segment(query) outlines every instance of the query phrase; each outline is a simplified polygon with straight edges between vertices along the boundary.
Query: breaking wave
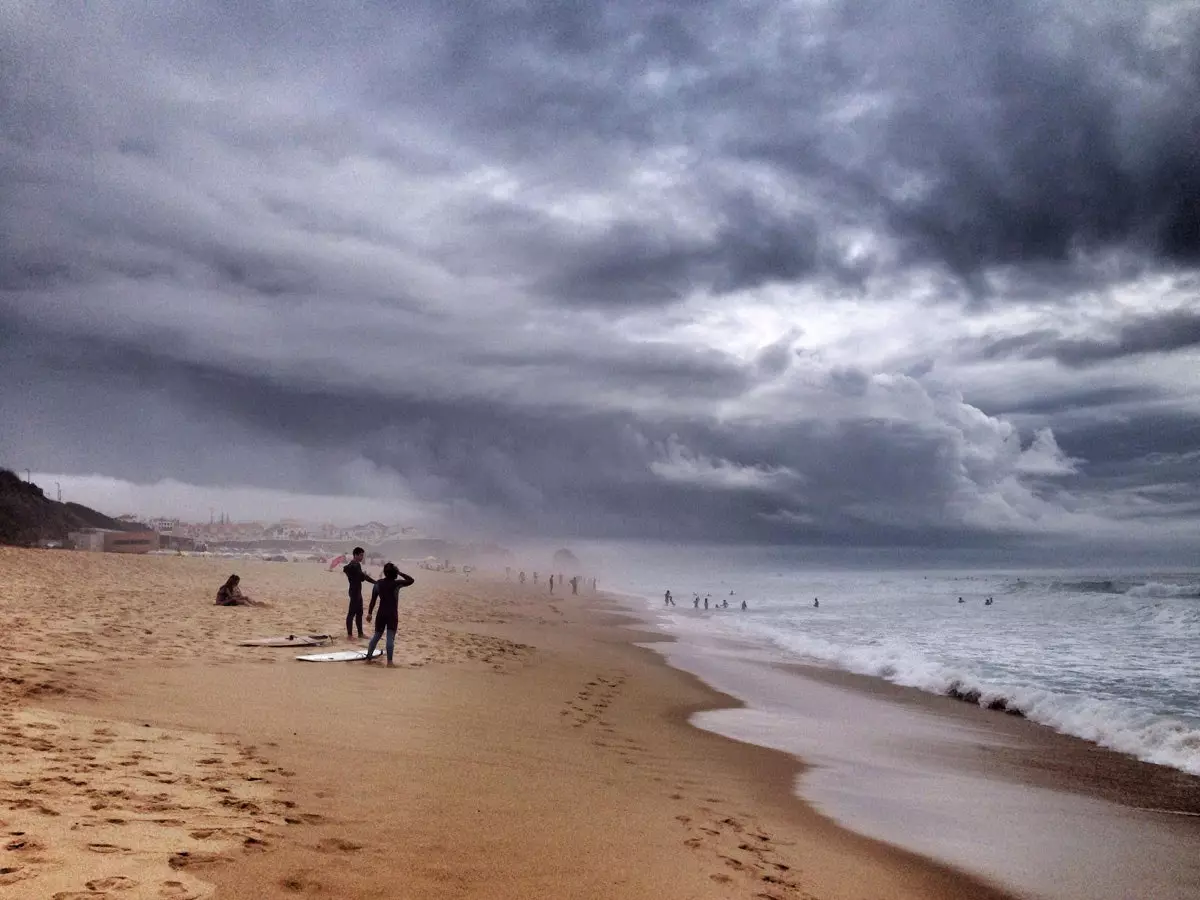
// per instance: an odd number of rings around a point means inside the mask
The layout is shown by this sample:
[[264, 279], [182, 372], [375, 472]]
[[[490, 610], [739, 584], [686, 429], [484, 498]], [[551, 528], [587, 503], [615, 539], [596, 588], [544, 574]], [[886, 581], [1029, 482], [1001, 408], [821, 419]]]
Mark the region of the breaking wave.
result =
[[1200, 776], [1200, 727], [1178, 719], [1138, 709], [1124, 702], [1066, 694], [1042, 688], [994, 683], [968, 671], [957, 670], [885, 644], [866, 646], [838, 646], [820, 639], [797, 634], [775, 634], [772, 642], [790, 653], [855, 673], [882, 678], [894, 683], [978, 704], [982, 707], [1024, 717], [1058, 731], [1140, 759]]

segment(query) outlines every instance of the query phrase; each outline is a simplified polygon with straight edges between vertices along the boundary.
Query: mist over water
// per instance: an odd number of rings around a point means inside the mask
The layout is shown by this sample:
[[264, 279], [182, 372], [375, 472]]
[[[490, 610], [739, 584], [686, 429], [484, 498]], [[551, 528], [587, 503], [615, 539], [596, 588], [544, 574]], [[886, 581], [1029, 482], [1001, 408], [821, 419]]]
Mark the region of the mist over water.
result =
[[[1194, 652], [1200, 638], [1200, 572], [1104, 571], [839, 571], [798, 564], [779, 551], [750, 550], [662, 551], [609, 551], [604, 587], [640, 597], [663, 628], [681, 640], [700, 643], [717, 638], [735, 638], [757, 657], [830, 666], [941, 694], [953, 693], [983, 705], [1016, 712], [1042, 724], [1150, 762], [1200, 774], [1200, 656]], [[710, 595], [710, 606], [728, 600], [728, 609], [693, 609], [693, 594]], [[678, 605], [664, 609], [662, 593], [669, 587]]]

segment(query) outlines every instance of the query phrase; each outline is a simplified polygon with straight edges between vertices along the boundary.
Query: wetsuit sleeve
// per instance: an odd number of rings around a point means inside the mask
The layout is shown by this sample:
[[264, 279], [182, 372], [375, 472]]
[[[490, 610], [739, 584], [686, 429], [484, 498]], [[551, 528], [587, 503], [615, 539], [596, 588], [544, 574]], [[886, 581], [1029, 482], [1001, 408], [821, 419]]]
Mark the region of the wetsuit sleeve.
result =
[[410, 586], [415, 583], [415, 580], [408, 574], [401, 572], [399, 574], [399, 587], [402, 588]]

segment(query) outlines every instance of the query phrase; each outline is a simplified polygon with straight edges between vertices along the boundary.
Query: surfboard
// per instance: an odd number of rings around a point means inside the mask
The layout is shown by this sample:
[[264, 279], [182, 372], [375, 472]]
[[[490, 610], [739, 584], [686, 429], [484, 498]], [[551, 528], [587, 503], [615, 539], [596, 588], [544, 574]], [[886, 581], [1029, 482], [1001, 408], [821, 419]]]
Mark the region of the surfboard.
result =
[[[366, 656], [366, 648], [359, 650], [348, 650], [298, 656], [295, 659], [302, 661], [312, 661], [316, 662], [331, 661], [344, 661], [363, 660]], [[380, 656], [377, 652], [376, 657]]]
[[325, 634], [299, 634], [293, 635], [253, 639], [241, 642], [239, 646], [272, 647], [322, 646], [332, 643], [333, 639], [331, 635]]

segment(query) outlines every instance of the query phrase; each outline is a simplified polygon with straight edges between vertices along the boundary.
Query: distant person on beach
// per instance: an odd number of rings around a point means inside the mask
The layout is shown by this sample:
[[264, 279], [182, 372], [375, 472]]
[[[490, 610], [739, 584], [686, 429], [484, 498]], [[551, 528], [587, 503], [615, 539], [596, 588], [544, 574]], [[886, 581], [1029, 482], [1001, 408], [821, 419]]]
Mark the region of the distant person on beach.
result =
[[240, 577], [232, 573], [227, 580], [217, 591], [215, 605], [224, 606], [262, 606], [266, 604], [254, 600], [243, 594], [240, 589]]
[[813, 606], [815, 608], [819, 608], [819, 599], [814, 597], [814, 601]]
[[571, 579], [570, 583], [572, 587], [572, 594], [577, 596], [578, 592], [578, 588], [580, 579], [579, 576], [575, 576]]
[[348, 589], [349, 603], [346, 621], [346, 627], [348, 639], [354, 639], [353, 626], [357, 628], [358, 639], [365, 637], [363, 629], [363, 603], [362, 586], [365, 581], [374, 584], [376, 580], [365, 573], [362, 566], [365, 554], [364, 548], [356, 547], [352, 552], [351, 562], [345, 565], [342, 570], [348, 580]]
[[[386, 640], [385, 647], [388, 667], [394, 667], [393, 657], [396, 632], [398, 628], [398, 604], [399, 590], [412, 585], [415, 581], [412, 577], [399, 571], [393, 563], [389, 562], [383, 567], [383, 579], [376, 583], [379, 606], [379, 614], [375, 620], [374, 633], [368, 644], [365, 662], [371, 662], [376, 646], [386, 631]], [[370, 622], [375, 612], [375, 593], [367, 614], [367, 621]]]
[[521, 570], [519, 574], [519, 582], [523, 585], [526, 581], [526, 575], [524, 571], [525, 570]]
[[555, 576], [552, 573], [549, 578], [549, 591], [552, 595], [554, 593]]
[[746, 601], [742, 599], [741, 604], [741, 609], [743, 610], [747, 610], [748, 606]]
[[709, 609], [709, 599], [707, 595], [704, 598], [703, 603], [704, 609], [707, 610]]
[[960, 603], [960, 604], [965, 602], [964, 600], [960, 595], [957, 602]]
[[538, 582], [538, 573], [539, 572], [535, 571], [532, 574], [532, 581], [535, 586]]
[[693, 603], [694, 608], [698, 609], [700, 604], [700, 597], [698, 594], [694, 594], [694, 598]]
[[674, 601], [672, 597], [671, 591], [669, 589], [665, 592], [664, 599], [664, 606], [675, 606]]

